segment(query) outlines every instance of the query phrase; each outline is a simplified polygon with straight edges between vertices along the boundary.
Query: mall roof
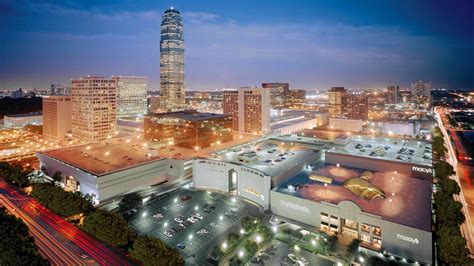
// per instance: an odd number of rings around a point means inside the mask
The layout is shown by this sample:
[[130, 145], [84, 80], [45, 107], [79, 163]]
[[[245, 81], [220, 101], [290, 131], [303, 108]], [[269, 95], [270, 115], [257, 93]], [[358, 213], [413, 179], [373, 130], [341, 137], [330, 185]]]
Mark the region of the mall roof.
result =
[[60, 149], [51, 150], [40, 153], [58, 160], [96, 176], [101, 176], [122, 170], [164, 159], [165, 157], [148, 155], [149, 150], [136, 142], [127, 143], [127, 139], [111, 140], [106, 144], [102, 143], [77, 146]]
[[[380, 216], [385, 220], [427, 231], [431, 231], [431, 182], [411, 177], [395, 172], [370, 172], [360, 169], [332, 165], [321, 162], [311, 171], [305, 169], [275, 189], [275, 191], [318, 202], [327, 202], [333, 204], [338, 204], [343, 201], [351, 201], [357, 204], [364, 212]], [[351, 186], [351, 184], [362, 184], [363, 188]], [[328, 177], [330, 182], [325, 186]], [[313, 178], [309, 179], [311, 174]]]
[[432, 165], [432, 154], [431, 145], [429, 142], [414, 140], [404, 140], [393, 138], [366, 136], [359, 135], [357, 136], [353, 136], [352, 141], [348, 144], [344, 146], [336, 146], [330, 149], [328, 152], [345, 154], [384, 160], [395, 161], [430, 166]]
[[5, 117], [11, 117], [16, 118], [27, 117], [38, 116], [42, 116], [42, 113], [40, 112], [34, 112], [34, 113], [18, 114], [5, 115]]

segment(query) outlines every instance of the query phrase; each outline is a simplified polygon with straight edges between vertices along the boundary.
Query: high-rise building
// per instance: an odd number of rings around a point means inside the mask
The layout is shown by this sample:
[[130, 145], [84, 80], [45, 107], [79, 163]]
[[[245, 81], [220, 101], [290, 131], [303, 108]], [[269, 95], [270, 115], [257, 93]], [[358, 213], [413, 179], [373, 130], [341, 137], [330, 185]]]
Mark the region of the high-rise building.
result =
[[305, 90], [297, 89], [299, 90], [293, 89], [295, 90], [289, 90], [285, 96], [285, 107], [289, 108], [294, 107], [301, 107], [305, 102], [306, 96], [306, 92]]
[[423, 96], [428, 97], [430, 96], [431, 86], [431, 82], [424, 82], [420, 80], [414, 83], [412, 83], [412, 96]]
[[71, 96], [72, 122], [72, 133], [74, 138], [82, 142], [99, 142], [104, 140], [116, 130], [116, 117], [117, 113], [116, 98], [116, 80], [112, 79], [108, 79], [101, 77], [88, 77], [72, 80]]
[[239, 98], [237, 89], [224, 89], [223, 92], [223, 112], [224, 114], [232, 116], [232, 129], [235, 131], [239, 131], [239, 111], [238, 98]]
[[58, 142], [64, 140], [66, 137], [67, 133], [71, 131], [72, 125], [71, 100], [71, 96], [59, 95], [53, 96], [44, 96], [42, 99], [43, 129], [43, 135], [46, 139], [56, 141]]
[[64, 85], [60, 84], [51, 84], [50, 87], [49, 95], [69, 95], [70, 93], [70, 88]]
[[263, 88], [241, 88], [237, 90], [227, 89], [223, 91], [223, 105], [224, 115], [233, 115], [233, 127], [235, 131], [256, 134], [268, 133], [270, 129], [270, 90]]
[[368, 120], [368, 97], [366, 93], [362, 91], [358, 91], [356, 92], [351, 92], [347, 94], [347, 118], [352, 119]]
[[280, 109], [285, 107], [286, 101], [286, 95], [288, 94], [289, 90], [289, 83], [274, 82], [272, 83], [262, 83], [262, 88], [269, 89], [270, 89], [270, 103], [273, 109]]
[[111, 78], [116, 81], [117, 93], [117, 118], [130, 117], [134, 117], [143, 116], [147, 111], [147, 77], [123, 76], [115, 76]]
[[398, 104], [399, 102], [399, 86], [393, 85], [391, 85], [387, 87], [387, 103], [394, 104]]
[[347, 101], [347, 90], [343, 87], [332, 87], [328, 92], [328, 111], [331, 117], [342, 116], [346, 115], [347, 109], [346, 111]]
[[161, 29], [160, 52], [160, 93], [163, 109], [170, 110], [176, 110], [183, 109], [185, 104], [184, 71], [184, 49], [183, 26], [182, 19], [178, 10], [172, 8], [165, 11], [162, 17]]

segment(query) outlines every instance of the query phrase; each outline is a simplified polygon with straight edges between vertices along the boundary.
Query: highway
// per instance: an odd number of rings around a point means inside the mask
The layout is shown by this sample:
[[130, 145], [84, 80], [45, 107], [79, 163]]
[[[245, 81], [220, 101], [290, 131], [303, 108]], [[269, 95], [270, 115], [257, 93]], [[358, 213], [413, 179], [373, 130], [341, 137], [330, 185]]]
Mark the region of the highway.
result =
[[[460, 188], [460, 194], [454, 196], [455, 200], [461, 202], [463, 207], [462, 210], [465, 215], [466, 219], [465, 223], [461, 227], [461, 232], [467, 242], [467, 244], [471, 254], [474, 254], [473, 226], [471, 217], [472, 213], [469, 209], [469, 205], [466, 201], [466, 198], [464, 194], [466, 189], [468, 189], [467, 186], [463, 186], [459, 176], [463, 171], [458, 170], [463, 167], [458, 162], [454, 148], [449, 137], [449, 133], [445, 127], [446, 121], [443, 117], [442, 111], [438, 107], [435, 110], [439, 126], [444, 136], [445, 144], [448, 150], [448, 162], [452, 165], [456, 172], [456, 174], [450, 177], [457, 182]], [[470, 183], [468, 182], [467, 184], [470, 189]], [[466, 179], [469, 179], [468, 175]]]
[[47, 258], [54, 265], [134, 265], [118, 251], [106, 246], [83, 232], [74, 226], [45, 208], [34, 200], [34, 199], [19, 192], [12, 186], [2, 179], [0, 182], [0, 203], [7, 208], [7, 210], [24, 221], [33, 236], [41, 254]]

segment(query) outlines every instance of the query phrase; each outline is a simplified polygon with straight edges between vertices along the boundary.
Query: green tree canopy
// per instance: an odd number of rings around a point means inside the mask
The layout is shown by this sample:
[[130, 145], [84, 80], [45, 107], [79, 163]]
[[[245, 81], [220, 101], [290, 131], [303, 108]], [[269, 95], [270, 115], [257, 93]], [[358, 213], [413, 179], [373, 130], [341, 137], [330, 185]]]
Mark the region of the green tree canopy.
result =
[[48, 261], [46, 260], [39, 254], [33, 238], [29, 235], [27, 226], [23, 222], [22, 220], [6, 213], [4, 208], [0, 208], [0, 265], [49, 265]]
[[123, 246], [127, 244], [131, 236], [131, 232], [126, 221], [119, 215], [115, 213], [108, 212], [100, 209], [96, 209], [84, 218], [82, 229], [92, 235], [96, 238], [109, 244], [113, 246]]
[[170, 248], [166, 245], [159, 239], [145, 236], [138, 236], [136, 240], [134, 241], [133, 246], [130, 252], [131, 257], [142, 262], [144, 266], [151, 265], [174, 265], [184, 265], [184, 260], [176, 250]]
[[55, 213], [61, 216], [65, 217], [82, 213], [87, 213], [93, 209], [92, 203], [89, 197], [86, 197], [79, 192], [68, 192], [61, 188], [54, 185], [50, 183], [37, 183], [33, 185], [32, 195], [36, 200]]
[[438, 239], [439, 253], [439, 257], [441, 261], [448, 265], [472, 265], [473, 261], [468, 258], [469, 253], [466, 247], [466, 241], [461, 235], [457, 226], [443, 226], [437, 233]]
[[138, 206], [138, 205], [142, 204], [143, 201], [141, 196], [137, 193], [129, 193], [131, 194], [126, 194], [122, 199], [119, 204], [119, 210], [122, 211], [122, 212]]

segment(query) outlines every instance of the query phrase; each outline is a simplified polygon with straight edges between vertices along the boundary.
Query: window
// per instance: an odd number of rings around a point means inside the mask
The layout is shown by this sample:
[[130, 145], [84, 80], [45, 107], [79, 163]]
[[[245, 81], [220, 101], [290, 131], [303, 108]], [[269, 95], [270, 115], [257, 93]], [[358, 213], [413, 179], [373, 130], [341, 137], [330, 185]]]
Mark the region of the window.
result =
[[360, 237], [361, 242], [363, 242], [367, 244], [370, 244], [370, 239], [371, 239], [370, 235], [365, 234], [361, 234], [361, 239]]
[[372, 226], [371, 226], [367, 224], [362, 224], [361, 227], [361, 231], [368, 233], [370, 233], [372, 230]]
[[381, 236], [381, 231], [380, 227], [374, 227], [373, 232], [373, 234], [377, 236]]

